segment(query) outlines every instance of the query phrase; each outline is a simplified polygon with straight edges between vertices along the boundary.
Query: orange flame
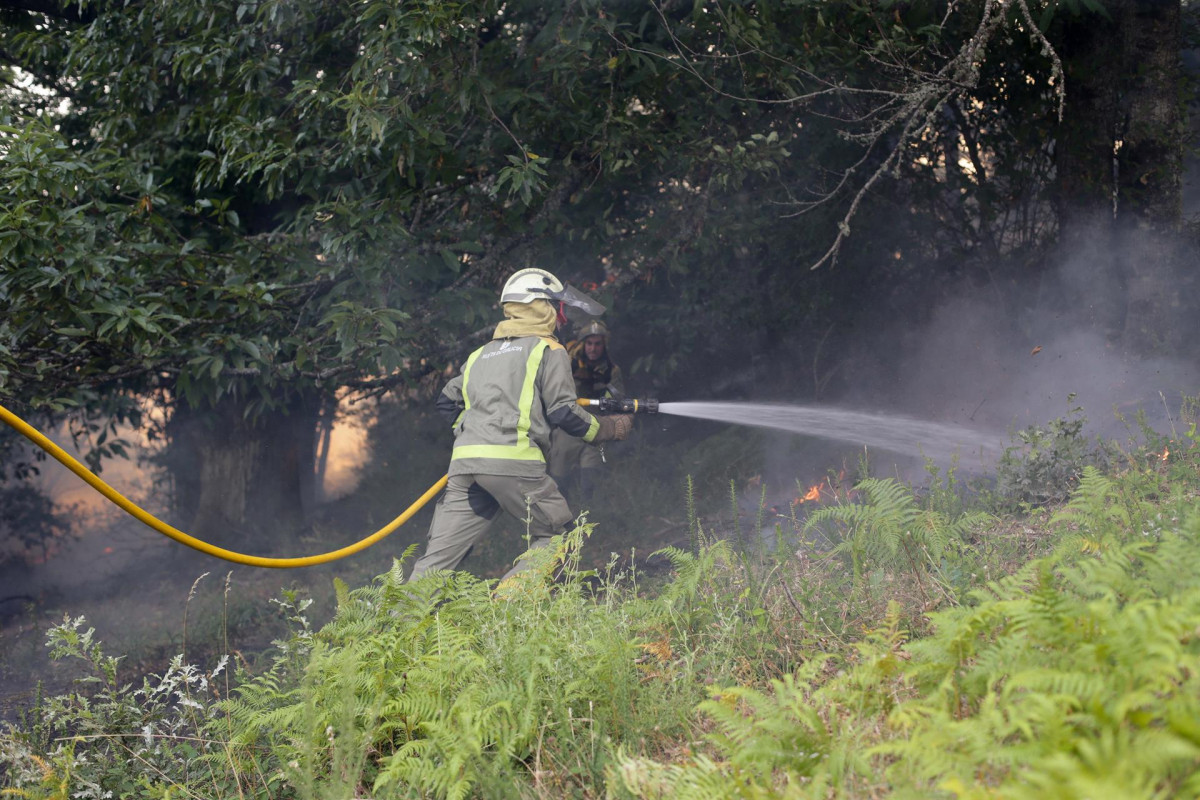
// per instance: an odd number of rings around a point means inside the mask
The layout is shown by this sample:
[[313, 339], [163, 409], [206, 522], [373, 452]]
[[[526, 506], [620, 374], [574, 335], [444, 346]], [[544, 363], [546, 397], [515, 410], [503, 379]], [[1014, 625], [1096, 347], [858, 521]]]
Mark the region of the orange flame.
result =
[[819, 483], [810, 487], [806, 494], [795, 499], [792, 505], [798, 505], [806, 502], [819, 500], [821, 496], [821, 484]]
[[1169, 449], [1165, 448], [1161, 456], [1161, 460], [1164, 464], [1167, 460], [1169, 455]]

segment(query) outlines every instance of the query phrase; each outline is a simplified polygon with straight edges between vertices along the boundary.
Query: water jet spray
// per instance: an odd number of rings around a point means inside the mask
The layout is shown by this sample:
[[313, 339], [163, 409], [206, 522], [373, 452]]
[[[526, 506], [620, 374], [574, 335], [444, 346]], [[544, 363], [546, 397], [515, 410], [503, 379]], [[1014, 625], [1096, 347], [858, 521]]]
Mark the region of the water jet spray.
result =
[[737, 402], [668, 402], [655, 404], [658, 413], [775, 429], [802, 435], [849, 442], [915, 456], [949, 458], [960, 452], [982, 454], [986, 451], [996, 452], [1002, 448], [1000, 435], [952, 424], [931, 422], [897, 415], [873, 413], [818, 406]]
[[577, 403], [598, 414], [660, 413], [785, 431], [797, 434], [849, 442], [917, 456], [948, 457], [962, 451], [982, 454], [986, 450], [999, 447], [1000, 436], [957, 425], [924, 421], [897, 415], [872, 413], [816, 406], [735, 402], [659, 402], [656, 398], [620, 399], [607, 397], [596, 399], [578, 398]]

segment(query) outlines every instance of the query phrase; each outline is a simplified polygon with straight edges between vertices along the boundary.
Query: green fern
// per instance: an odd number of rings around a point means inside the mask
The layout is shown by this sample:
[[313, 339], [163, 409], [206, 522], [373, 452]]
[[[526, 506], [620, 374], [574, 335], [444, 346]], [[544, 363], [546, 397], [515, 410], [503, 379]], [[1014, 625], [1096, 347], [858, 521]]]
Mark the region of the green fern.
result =
[[940, 561], [949, 549], [960, 544], [964, 533], [988, 517], [980, 513], [965, 514], [952, 520], [934, 510], [922, 508], [909, 488], [892, 479], [867, 478], [856, 485], [855, 490], [864, 494], [864, 502], [818, 509], [808, 519], [803, 530], [808, 533], [830, 523], [841, 532], [833, 552], [850, 554], [856, 585], [866, 569], [875, 566], [923, 571], [927, 563]]
[[[1000, 780], [1015, 778], [1013, 767], [1023, 765], [1011, 796], [1033, 797], [1053, 786], [1055, 796], [1083, 797], [1100, 786], [1108, 786], [1100, 796], [1151, 796], [1164, 786], [1190, 780], [1200, 751], [1196, 725], [1176, 721], [1200, 711], [1200, 652], [1191, 634], [1200, 622], [1200, 580], [1193, 576], [1187, 589], [1167, 597], [1143, 596], [1130, 599], [1128, 575], [1142, 569], [1148, 553], [1146, 542], [1133, 542], [1101, 556], [1102, 569], [1070, 566], [1072, 547], [1028, 570], [1023, 579], [995, 588], [991, 602], [976, 609], [956, 609], [938, 614], [939, 633], [912, 650], [924, 656], [936, 653], [938, 668], [928, 662], [915, 671], [927, 685], [936, 681], [943, 689], [892, 714], [906, 738], [878, 747], [877, 752], [899, 758], [908, 779], [946, 786], [965, 797], [981, 771]], [[1163, 546], [1174, 548], [1186, 540], [1195, 552], [1196, 540], [1170, 537]]]

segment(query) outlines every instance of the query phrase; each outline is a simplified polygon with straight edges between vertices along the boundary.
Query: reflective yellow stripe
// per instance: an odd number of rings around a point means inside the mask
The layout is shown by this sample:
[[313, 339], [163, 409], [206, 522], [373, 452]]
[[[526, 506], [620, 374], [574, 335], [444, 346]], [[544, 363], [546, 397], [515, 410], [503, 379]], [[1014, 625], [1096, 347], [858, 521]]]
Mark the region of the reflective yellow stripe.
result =
[[588, 431], [582, 436], [582, 440], [589, 443], [593, 441], [599, 430], [600, 425], [597, 417], [593, 416]]
[[[530, 420], [534, 395], [534, 386], [538, 369], [548, 345], [545, 340], [541, 340], [532, 347], [526, 365], [526, 370], [518, 405], [520, 413], [517, 430], [517, 448], [530, 448], [529, 436]], [[540, 457], [540, 448], [532, 448], [537, 450]]]
[[479, 348], [470, 355], [464, 366], [463, 373], [463, 379], [461, 388], [464, 404], [464, 411], [470, 408], [470, 400], [467, 391], [467, 386], [471, 369], [473, 365], [481, 353], [484, 348]]
[[470, 371], [473, 365], [482, 351], [482, 347], [472, 353], [465, 364], [463, 370], [463, 379], [461, 387], [461, 391], [464, 405], [463, 411], [456, 417], [452, 427], [456, 428], [462, 417], [470, 407], [470, 401], [467, 392], [467, 383]]
[[451, 461], [468, 458], [484, 458], [514, 460], [545, 461], [544, 456], [539, 448], [526, 445], [522, 446], [500, 445], [466, 445], [453, 448]]

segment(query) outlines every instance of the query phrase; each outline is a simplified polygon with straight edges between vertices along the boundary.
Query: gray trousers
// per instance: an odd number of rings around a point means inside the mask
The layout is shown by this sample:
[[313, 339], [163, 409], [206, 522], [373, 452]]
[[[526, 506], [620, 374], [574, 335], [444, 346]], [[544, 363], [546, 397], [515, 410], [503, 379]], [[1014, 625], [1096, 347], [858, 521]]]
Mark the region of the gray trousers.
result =
[[580, 468], [586, 469], [593, 468], [598, 469], [603, 467], [604, 461], [599, 446], [586, 443], [580, 438], [572, 436], [559, 428], [554, 428], [551, 433], [548, 471], [555, 479], [568, 477], [573, 470]]
[[604, 464], [601, 447], [584, 442], [581, 438], [571, 436], [558, 427], [551, 432], [551, 445], [547, 470], [567, 500], [578, 508], [587, 508], [592, 502], [593, 490]]
[[[415, 562], [410, 580], [430, 570], [455, 569], [466, 558], [472, 546], [482, 538], [501, 509], [523, 523], [527, 520], [531, 547], [542, 547], [549, 543], [550, 538], [561, 533], [574, 518], [555, 482], [545, 475], [535, 478], [478, 474], [474, 475], [452, 475], [435, 509], [424, 554]], [[517, 563], [503, 578], [509, 577], [527, 567], [523, 560]]]

